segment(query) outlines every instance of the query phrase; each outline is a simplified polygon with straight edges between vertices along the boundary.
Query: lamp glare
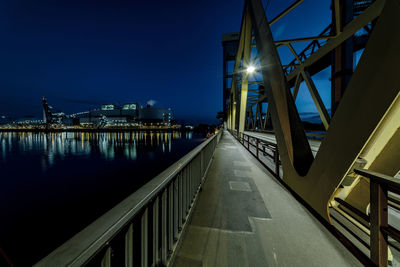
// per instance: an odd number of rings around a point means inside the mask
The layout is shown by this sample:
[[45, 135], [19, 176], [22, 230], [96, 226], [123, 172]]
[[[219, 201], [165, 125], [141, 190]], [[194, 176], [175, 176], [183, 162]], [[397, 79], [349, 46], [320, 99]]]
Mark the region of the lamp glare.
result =
[[255, 67], [253, 66], [249, 66], [247, 69], [247, 73], [249, 73], [249, 74], [254, 72], [255, 71]]

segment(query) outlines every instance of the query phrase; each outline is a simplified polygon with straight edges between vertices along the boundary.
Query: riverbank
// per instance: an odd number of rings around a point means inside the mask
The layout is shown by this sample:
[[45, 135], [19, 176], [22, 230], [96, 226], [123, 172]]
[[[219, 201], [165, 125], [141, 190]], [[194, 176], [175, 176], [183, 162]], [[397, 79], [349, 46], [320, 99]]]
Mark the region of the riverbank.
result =
[[128, 127], [111, 127], [109, 128], [0, 128], [0, 132], [36, 132], [34, 133], [41, 132], [48, 133], [71, 132], [126, 132], [147, 131], [168, 132], [173, 132], [177, 131], [182, 132], [189, 132], [194, 130], [187, 128], [164, 128], [156, 127], [152, 128]]

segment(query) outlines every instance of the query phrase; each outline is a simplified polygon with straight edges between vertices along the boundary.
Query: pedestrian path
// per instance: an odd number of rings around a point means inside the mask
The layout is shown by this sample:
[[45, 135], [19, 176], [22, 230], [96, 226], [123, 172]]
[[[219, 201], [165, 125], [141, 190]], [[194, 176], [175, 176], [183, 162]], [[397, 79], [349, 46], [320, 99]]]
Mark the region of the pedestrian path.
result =
[[363, 266], [360, 262], [305, 208], [246, 150], [229, 133], [225, 131], [217, 148], [205, 182], [182, 242], [177, 252], [174, 263], [175, 267], [191, 266], [195, 267], [200, 266], [308, 266]]

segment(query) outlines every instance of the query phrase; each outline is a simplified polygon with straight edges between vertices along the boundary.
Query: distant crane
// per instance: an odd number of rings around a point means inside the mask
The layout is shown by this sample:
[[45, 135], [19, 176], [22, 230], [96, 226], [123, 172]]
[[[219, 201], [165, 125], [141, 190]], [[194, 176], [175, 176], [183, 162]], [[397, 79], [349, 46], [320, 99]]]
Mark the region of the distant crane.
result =
[[66, 117], [64, 113], [63, 112], [53, 113], [51, 112], [52, 107], [48, 105], [46, 97], [42, 97], [43, 113], [43, 121], [44, 121], [46, 125], [55, 124], [61, 124], [63, 119]]
[[46, 97], [42, 97], [43, 111], [43, 121], [47, 124], [49, 124], [52, 120], [52, 118], [51, 107], [48, 105]]

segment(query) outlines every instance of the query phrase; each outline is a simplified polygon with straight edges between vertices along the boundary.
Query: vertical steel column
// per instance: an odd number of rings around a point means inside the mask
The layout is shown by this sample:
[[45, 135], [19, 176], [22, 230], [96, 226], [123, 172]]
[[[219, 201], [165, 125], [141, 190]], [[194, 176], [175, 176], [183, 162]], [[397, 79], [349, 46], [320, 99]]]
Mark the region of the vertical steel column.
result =
[[388, 198], [387, 188], [371, 179], [370, 182], [370, 241], [371, 261], [377, 266], [387, 266], [388, 262], [388, 245], [387, 236], [381, 229], [388, 226], [388, 208], [387, 204]]
[[158, 265], [159, 257], [159, 197], [157, 197], [154, 202], [153, 205], [153, 266], [157, 266]]
[[142, 213], [141, 222], [141, 266], [143, 267], [147, 267], [148, 265], [148, 208], [145, 208], [143, 215]]
[[[237, 106], [236, 101], [236, 96], [233, 100], [232, 107], [232, 119], [231, 117], [232, 123], [231, 122], [232, 127], [232, 130], [235, 131], [236, 127], [236, 104]], [[237, 90], [234, 87], [232, 88], [235, 90]]]
[[125, 235], [125, 266], [128, 267], [133, 267], [133, 224], [130, 224], [130, 225], [126, 234]]
[[[331, 87], [331, 116], [333, 116], [340, 102], [350, 80], [353, 72], [353, 42], [354, 38], [350, 37], [345, 41], [334, 49], [332, 54]], [[353, 20], [353, 0], [343, 0], [339, 1], [335, 1], [335, 8], [331, 11], [340, 13], [332, 15], [332, 20], [338, 23], [336, 30], [339, 32], [343, 31], [344, 27]]]
[[161, 199], [162, 224], [161, 227], [161, 260], [163, 265], [166, 266], [167, 264], [167, 256], [168, 250], [167, 245], [168, 247], [167, 236], [167, 189], [164, 189]]

